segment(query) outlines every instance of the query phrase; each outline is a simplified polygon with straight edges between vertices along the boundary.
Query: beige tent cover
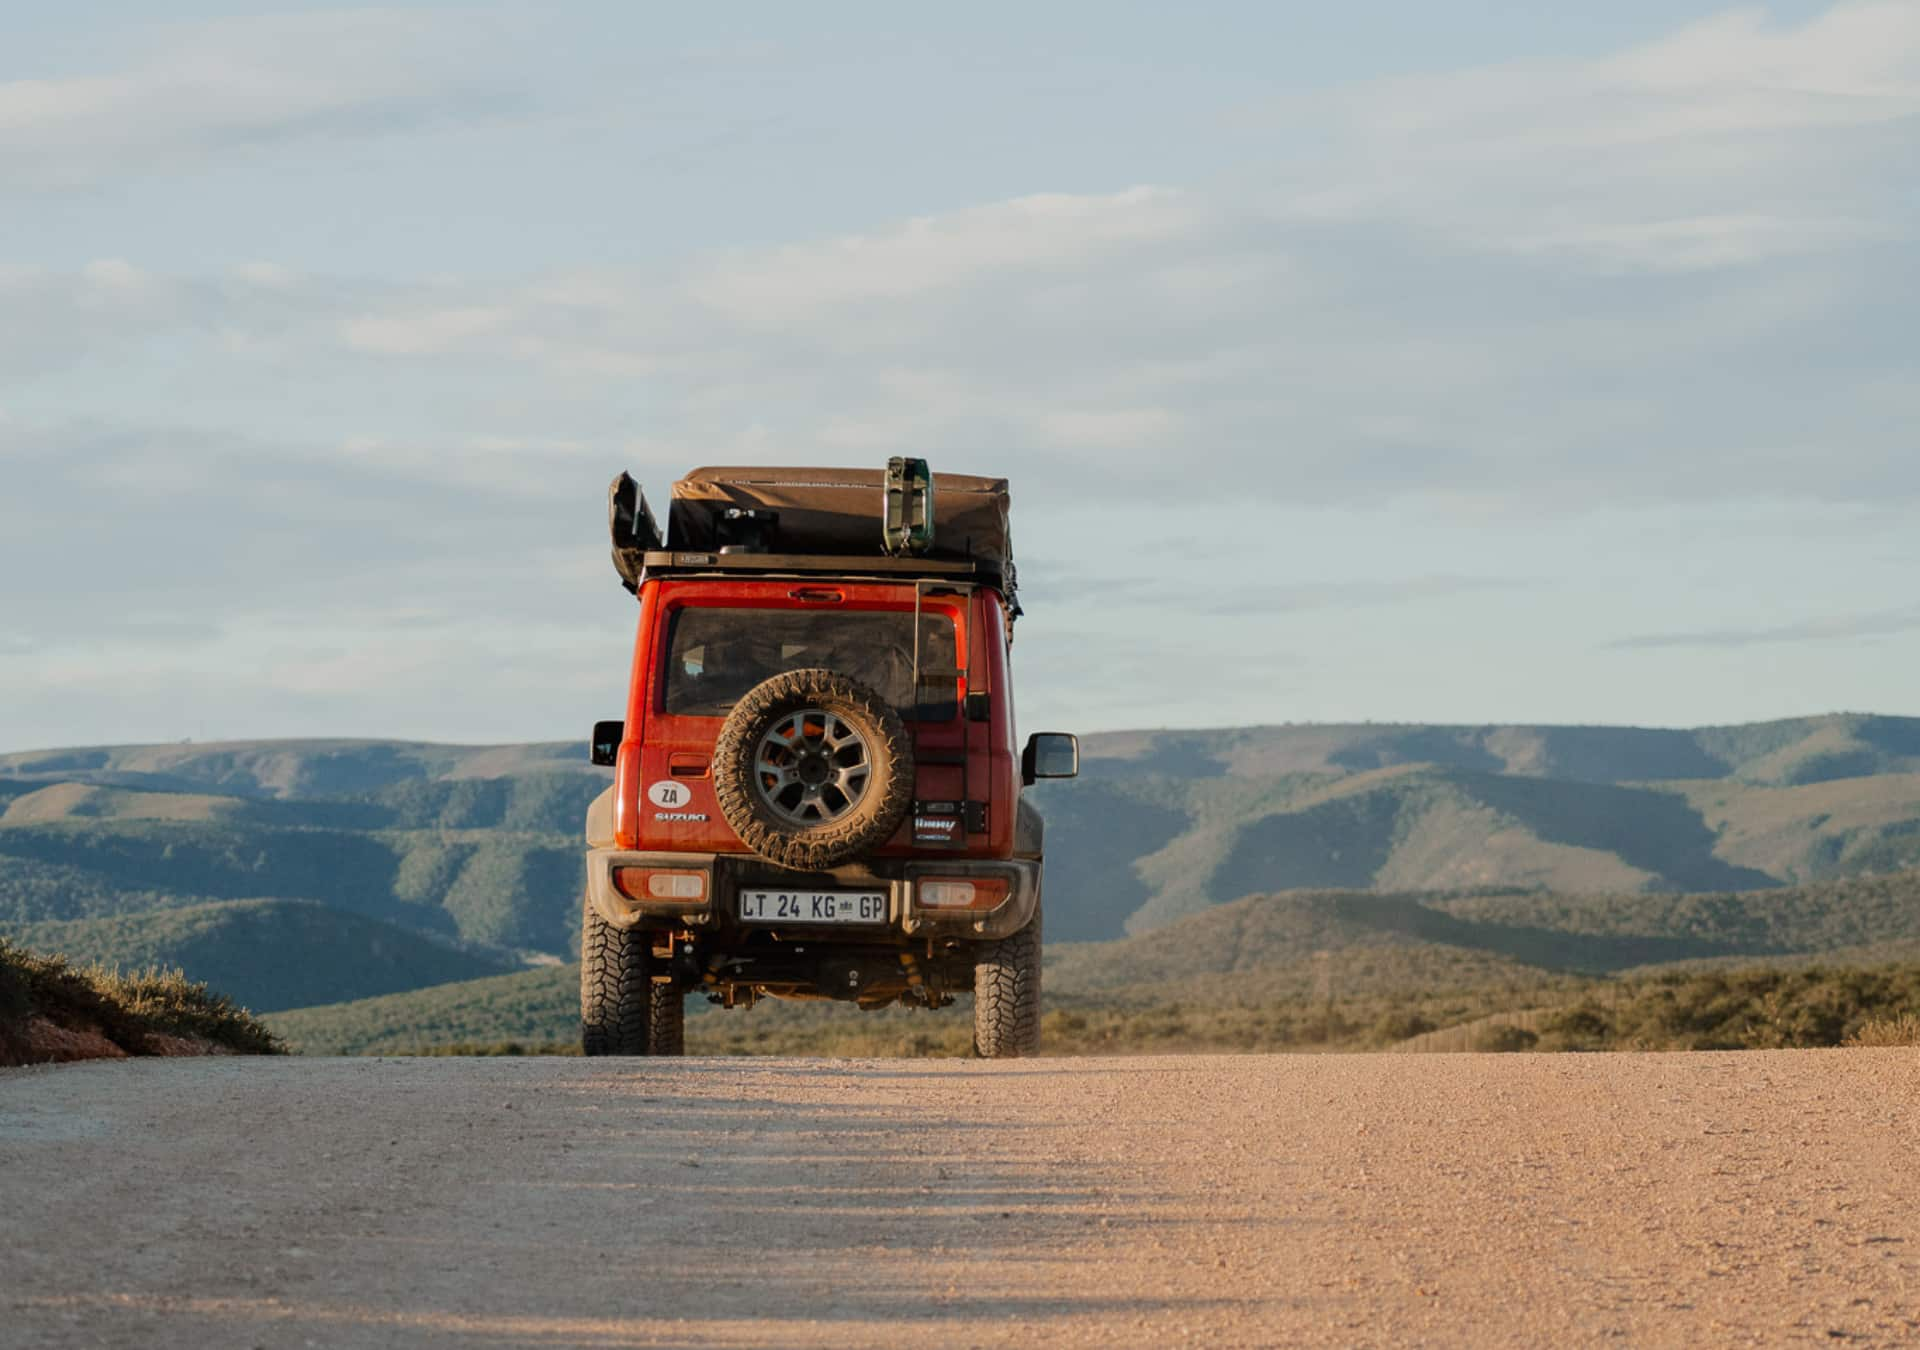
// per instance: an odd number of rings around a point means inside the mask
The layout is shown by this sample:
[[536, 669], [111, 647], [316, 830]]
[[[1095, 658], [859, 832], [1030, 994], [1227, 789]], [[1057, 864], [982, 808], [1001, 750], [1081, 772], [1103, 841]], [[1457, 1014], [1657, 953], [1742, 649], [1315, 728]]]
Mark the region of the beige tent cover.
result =
[[[670, 548], [703, 550], [715, 547], [714, 519], [726, 507], [767, 509], [778, 512], [777, 551], [866, 554], [882, 551], [884, 471], [864, 469], [708, 467], [691, 471], [673, 486], [668, 544]], [[1004, 562], [1011, 560], [1009, 487], [1006, 479], [943, 473], [933, 474], [934, 536], [931, 557], [961, 557]]]

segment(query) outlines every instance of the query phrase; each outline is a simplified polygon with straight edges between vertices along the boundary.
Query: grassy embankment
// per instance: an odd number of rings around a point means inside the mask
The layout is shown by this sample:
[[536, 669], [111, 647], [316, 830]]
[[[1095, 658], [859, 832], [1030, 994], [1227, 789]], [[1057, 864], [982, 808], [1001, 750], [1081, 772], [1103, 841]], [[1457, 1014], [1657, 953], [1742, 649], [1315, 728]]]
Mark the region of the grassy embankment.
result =
[[0, 1066], [57, 1059], [203, 1053], [284, 1054], [284, 1045], [251, 1014], [176, 971], [152, 969], [125, 974], [99, 967], [73, 967], [63, 957], [35, 954], [0, 939]]

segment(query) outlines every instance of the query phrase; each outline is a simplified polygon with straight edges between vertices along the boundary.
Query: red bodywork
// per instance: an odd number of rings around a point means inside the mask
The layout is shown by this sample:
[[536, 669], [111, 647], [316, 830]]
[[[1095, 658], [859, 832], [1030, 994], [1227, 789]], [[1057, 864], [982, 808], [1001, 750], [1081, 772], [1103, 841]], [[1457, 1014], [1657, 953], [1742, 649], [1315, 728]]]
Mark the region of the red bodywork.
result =
[[[638, 592], [640, 612], [623, 741], [618, 749], [613, 819], [617, 845], [622, 849], [701, 854], [742, 854], [748, 852], [720, 814], [711, 776], [711, 758], [723, 717], [670, 715], [665, 710], [664, 670], [669, 619], [678, 605], [733, 606], [758, 609], [915, 610], [916, 585], [875, 581], [837, 581], [683, 579], [670, 577], [645, 580]], [[923, 614], [948, 613], [954, 620], [961, 680], [955, 717], [947, 721], [906, 722], [916, 752], [916, 800], [986, 803], [986, 830], [966, 835], [964, 848], [915, 848], [912, 815], [877, 856], [1012, 857], [1019, 778], [1004, 602], [996, 591], [981, 587], [920, 594]], [[987, 717], [977, 722], [967, 715], [967, 694], [986, 694]], [[646, 795], [652, 789], [672, 799], [670, 810]], [[661, 784], [680, 784], [680, 793], [662, 791]]]

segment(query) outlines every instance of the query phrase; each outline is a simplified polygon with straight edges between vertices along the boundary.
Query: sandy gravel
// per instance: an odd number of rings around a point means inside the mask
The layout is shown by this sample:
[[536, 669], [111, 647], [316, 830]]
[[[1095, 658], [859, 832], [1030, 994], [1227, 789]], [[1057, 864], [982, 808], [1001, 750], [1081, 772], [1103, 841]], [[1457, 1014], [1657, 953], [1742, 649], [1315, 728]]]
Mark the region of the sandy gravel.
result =
[[1673, 1056], [1222, 1057], [981, 1063], [905, 1061], [143, 1060], [0, 1072], [0, 1339], [7, 1347], [464, 1346], [1248, 1345], [1920, 1344], [1920, 1052], [1888, 1050]]

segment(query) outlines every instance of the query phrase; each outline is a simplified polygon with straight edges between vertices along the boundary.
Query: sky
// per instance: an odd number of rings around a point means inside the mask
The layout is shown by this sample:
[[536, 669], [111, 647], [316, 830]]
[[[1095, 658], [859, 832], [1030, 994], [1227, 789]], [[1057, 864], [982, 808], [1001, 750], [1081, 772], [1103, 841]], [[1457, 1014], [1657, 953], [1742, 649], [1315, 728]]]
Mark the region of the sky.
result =
[[1920, 0], [1756, 4], [1274, 3], [393, 5], [383, 8], [51, 0], [0, 6], [0, 748], [285, 736], [380, 736], [473, 742], [576, 738], [622, 708], [635, 611], [606, 559], [605, 483], [627, 468], [656, 501], [695, 464], [881, 464], [894, 453], [1011, 479], [1025, 608], [1014, 651], [1025, 731], [1363, 720], [1698, 725], [1847, 710], [1920, 715]]

